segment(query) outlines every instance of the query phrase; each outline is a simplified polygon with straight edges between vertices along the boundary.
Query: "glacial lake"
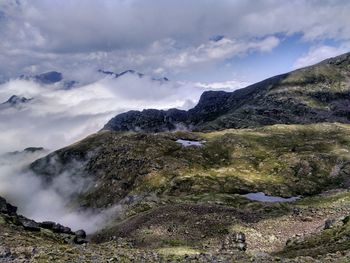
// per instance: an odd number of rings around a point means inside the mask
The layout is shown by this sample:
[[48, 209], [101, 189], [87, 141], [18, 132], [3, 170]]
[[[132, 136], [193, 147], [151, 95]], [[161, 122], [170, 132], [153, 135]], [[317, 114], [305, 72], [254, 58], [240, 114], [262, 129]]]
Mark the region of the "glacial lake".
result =
[[199, 147], [204, 146], [202, 145], [206, 142], [204, 141], [197, 141], [187, 140], [179, 139], [175, 141], [185, 147], [194, 146]]
[[301, 198], [300, 196], [291, 197], [289, 198], [285, 198], [277, 196], [269, 196], [262, 192], [258, 192], [254, 193], [249, 193], [241, 196], [248, 198], [250, 200], [264, 202], [293, 202]]

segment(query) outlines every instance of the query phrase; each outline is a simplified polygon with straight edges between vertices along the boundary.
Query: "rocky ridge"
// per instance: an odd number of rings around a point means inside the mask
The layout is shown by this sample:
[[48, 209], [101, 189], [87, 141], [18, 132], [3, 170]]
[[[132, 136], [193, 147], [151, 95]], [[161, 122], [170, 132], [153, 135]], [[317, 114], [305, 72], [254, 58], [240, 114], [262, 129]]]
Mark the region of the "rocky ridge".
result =
[[305, 124], [325, 122], [333, 122], [350, 123], [350, 69], [350, 52], [340, 56], [326, 60], [316, 65], [273, 77], [234, 92], [212, 91], [204, 92], [196, 106], [188, 111], [174, 109], [166, 110], [153, 110], [131, 111], [118, 115], [112, 119], [104, 126], [103, 130], [157, 132], [185, 129], [196, 131], [220, 130], [230, 128], [239, 128], [256, 127], [277, 124]]

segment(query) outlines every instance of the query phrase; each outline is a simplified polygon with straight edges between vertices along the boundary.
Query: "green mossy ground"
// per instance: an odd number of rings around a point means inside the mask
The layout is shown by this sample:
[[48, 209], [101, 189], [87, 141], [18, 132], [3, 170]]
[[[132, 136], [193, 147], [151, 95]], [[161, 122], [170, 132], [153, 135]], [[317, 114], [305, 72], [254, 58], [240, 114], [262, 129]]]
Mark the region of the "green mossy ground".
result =
[[[324, 123], [305, 125], [276, 125], [252, 129], [235, 129], [206, 133], [180, 132], [155, 134], [103, 132], [90, 136], [82, 141], [56, 152], [32, 165], [33, 169], [47, 178], [54, 177], [49, 160], [54, 157], [62, 161], [61, 170], [69, 169], [71, 161], [84, 161], [83, 171], [77, 171], [76, 176], [84, 175], [94, 179], [97, 183], [86, 192], [81, 193], [75, 201], [75, 205], [103, 208], [112, 206], [129, 198], [135, 200], [124, 206], [124, 213], [120, 215], [106, 228], [91, 237], [96, 246], [112, 246], [115, 239], [120, 238], [131, 241], [134, 248], [127, 253], [140, 253], [140, 251], [154, 251], [165, 254], [198, 253], [207, 251], [216, 252], [226, 235], [238, 231], [246, 233], [248, 246], [247, 255], [254, 258], [259, 251], [271, 253], [276, 257], [304, 257], [315, 254], [324, 249], [323, 258], [336, 251], [337, 245], [327, 246], [339, 237], [347, 236], [347, 226], [340, 229], [322, 232], [324, 221], [328, 218], [350, 215], [350, 194], [345, 190], [350, 184], [348, 178], [350, 171], [350, 125]], [[258, 191], [286, 197], [300, 195], [304, 198], [294, 203], [266, 203], [250, 201], [240, 195], [244, 193]], [[184, 147], [177, 143], [176, 139], [201, 140], [207, 141], [201, 147]], [[288, 239], [295, 238], [295, 235], [302, 235], [302, 239], [293, 245], [284, 246]], [[340, 245], [340, 251], [348, 244], [344, 241]], [[344, 190], [331, 191], [340, 188]]]

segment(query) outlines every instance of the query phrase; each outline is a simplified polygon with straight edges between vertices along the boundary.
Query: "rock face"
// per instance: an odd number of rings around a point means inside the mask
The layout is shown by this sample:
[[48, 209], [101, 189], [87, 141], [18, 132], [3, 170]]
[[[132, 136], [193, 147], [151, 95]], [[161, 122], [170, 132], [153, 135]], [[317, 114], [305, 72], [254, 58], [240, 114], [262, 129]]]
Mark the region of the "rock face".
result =
[[159, 132], [173, 130], [186, 126], [187, 112], [182, 110], [175, 109], [171, 109], [167, 111], [150, 109], [149, 110], [137, 111], [130, 111], [119, 115], [106, 124], [107, 125], [103, 128], [107, 130], [130, 131], [138, 131]]
[[0, 197], [0, 213], [6, 214], [9, 215], [15, 215], [17, 211], [17, 207], [13, 206], [10, 204], [8, 204], [4, 198]]
[[53, 233], [69, 235], [73, 237], [71, 239], [74, 243], [79, 244], [86, 243], [86, 234], [84, 230], [79, 230], [74, 233], [69, 227], [63, 226], [57, 223], [49, 221], [45, 221], [41, 223], [39, 223], [33, 220], [17, 214], [17, 207], [13, 206], [7, 202], [4, 198], [0, 197], [0, 219], [2, 219], [6, 222], [14, 225], [23, 227], [24, 230], [34, 232], [39, 232], [43, 229], [47, 229], [52, 231]]
[[234, 92], [210, 91], [203, 93], [196, 107], [188, 111], [183, 111], [172, 109], [167, 111], [149, 110], [128, 112], [118, 115], [109, 121], [103, 129], [118, 131], [134, 131], [155, 132], [173, 130], [184, 128], [197, 131], [219, 130], [229, 128], [241, 128], [262, 126], [282, 123], [287, 124], [303, 124], [325, 122], [333, 122], [350, 123], [350, 52], [343, 55], [327, 60], [313, 66], [294, 71], [289, 73], [273, 77]]

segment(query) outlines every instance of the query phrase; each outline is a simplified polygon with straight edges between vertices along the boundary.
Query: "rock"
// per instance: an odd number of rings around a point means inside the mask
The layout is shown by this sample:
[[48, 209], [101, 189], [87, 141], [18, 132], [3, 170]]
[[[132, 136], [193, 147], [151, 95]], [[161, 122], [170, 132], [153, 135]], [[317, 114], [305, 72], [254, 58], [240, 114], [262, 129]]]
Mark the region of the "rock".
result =
[[0, 213], [6, 213], [7, 215], [7, 204], [5, 199], [1, 197], [0, 198]]
[[11, 250], [7, 247], [0, 246], [0, 260], [6, 259], [10, 260], [10, 259], [12, 256]]
[[17, 207], [13, 206], [5, 201], [7, 200], [1, 197], [0, 198], [0, 213], [9, 214], [7, 215], [12, 215], [16, 214], [17, 210]]
[[62, 233], [67, 234], [73, 234], [73, 231], [72, 233], [71, 228], [64, 226], [61, 228], [62, 232]]
[[75, 234], [74, 241], [73, 239], [74, 243], [79, 244], [84, 244], [88, 242], [85, 240], [86, 236], [86, 232], [85, 231], [81, 229], [82, 230], [79, 230], [74, 233]]
[[346, 222], [345, 218], [330, 218], [325, 221], [324, 229], [331, 229], [337, 227], [342, 227], [340, 226], [344, 225], [344, 219]]
[[87, 243], [87, 241], [85, 239], [77, 237], [76, 235], [73, 240], [73, 241], [75, 244], [79, 244], [79, 245]]
[[347, 216], [343, 218], [342, 221], [342, 222], [344, 225], [348, 223], [349, 221], [350, 223], [350, 216]]
[[40, 231], [40, 227], [39, 223], [38, 223], [33, 220], [25, 218], [26, 217], [19, 216], [19, 218], [18, 219], [21, 224], [24, 228], [25, 230], [34, 231]]
[[80, 229], [81, 230], [76, 231], [74, 234], [79, 238], [85, 239], [86, 237], [86, 232], [84, 230]]
[[221, 247], [221, 251], [225, 253], [229, 252], [228, 253], [239, 250], [240, 251], [245, 251], [247, 247], [246, 242], [245, 234], [241, 232], [234, 232], [236, 233], [231, 233], [229, 234], [225, 237]]
[[56, 233], [68, 234], [72, 235], [73, 233], [71, 229], [69, 227], [63, 226], [60, 224], [50, 221], [45, 221], [41, 223], [40, 222], [40, 227], [51, 230]]
[[41, 223], [40, 222], [40, 227], [47, 229], [48, 229], [52, 230], [56, 224], [55, 222], [49, 221], [45, 221]]
[[72, 234], [73, 234], [73, 233], [69, 227], [62, 226], [61, 224], [55, 224], [54, 226], [53, 224], [52, 231], [56, 233]]

